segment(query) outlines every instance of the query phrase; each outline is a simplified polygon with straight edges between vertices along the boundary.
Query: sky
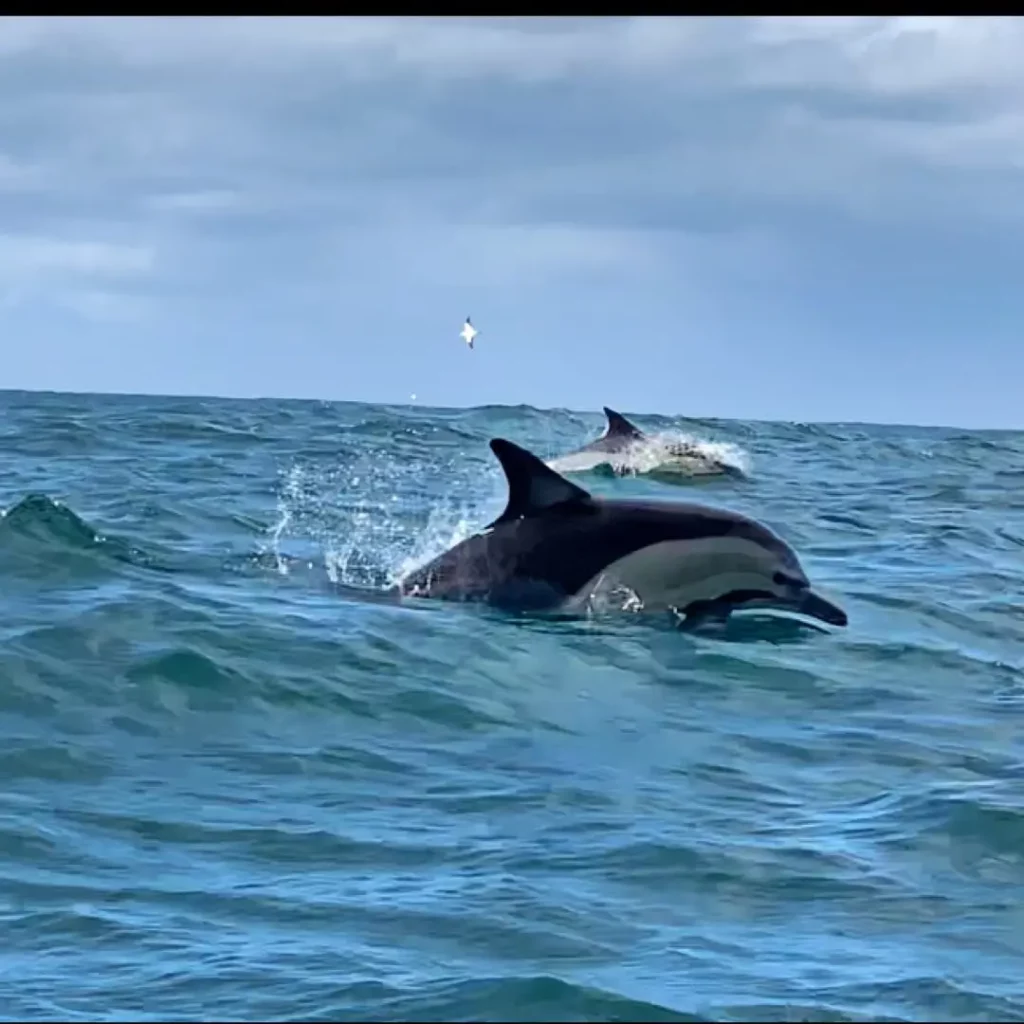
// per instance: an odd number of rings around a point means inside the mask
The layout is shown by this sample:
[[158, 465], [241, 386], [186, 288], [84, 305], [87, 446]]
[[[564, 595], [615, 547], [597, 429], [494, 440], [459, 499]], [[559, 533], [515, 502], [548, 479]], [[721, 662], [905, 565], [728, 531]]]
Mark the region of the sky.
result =
[[[495, 403], [720, 417], [1024, 428], [1024, 19], [976, 17], [232, 18], [0, 17], [0, 388], [291, 397], [463, 406]], [[481, 333], [472, 352], [458, 336], [467, 314]]]

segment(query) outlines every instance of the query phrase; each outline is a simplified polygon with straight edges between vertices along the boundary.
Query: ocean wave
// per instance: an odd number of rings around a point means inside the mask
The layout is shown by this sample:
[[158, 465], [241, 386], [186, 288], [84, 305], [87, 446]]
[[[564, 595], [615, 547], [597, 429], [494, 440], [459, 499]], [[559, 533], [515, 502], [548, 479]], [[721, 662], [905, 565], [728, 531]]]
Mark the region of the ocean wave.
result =
[[[696, 636], [633, 621], [561, 620], [382, 598], [394, 577], [489, 520], [503, 504], [506, 487], [486, 440], [503, 435], [548, 457], [600, 432], [600, 414], [524, 407], [444, 410], [318, 403], [11, 395], [5, 398], [4, 514], [0, 521], [1, 903], [8, 961], [5, 1012], [16, 1019], [960, 1020], [1009, 1019], [1024, 1012], [1016, 893], [1024, 883], [1021, 712], [1024, 674], [1014, 596], [1024, 588], [1024, 512], [1013, 492], [1024, 436], [855, 425], [761, 424], [649, 416], [644, 423], [748, 451], [757, 471], [701, 495], [758, 516], [793, 541], [812, 573], [850, 607], [852, 627], [841, 637], [750, 619]], [[597, 493], [678, 495], [650, 480], [588, 480]]]

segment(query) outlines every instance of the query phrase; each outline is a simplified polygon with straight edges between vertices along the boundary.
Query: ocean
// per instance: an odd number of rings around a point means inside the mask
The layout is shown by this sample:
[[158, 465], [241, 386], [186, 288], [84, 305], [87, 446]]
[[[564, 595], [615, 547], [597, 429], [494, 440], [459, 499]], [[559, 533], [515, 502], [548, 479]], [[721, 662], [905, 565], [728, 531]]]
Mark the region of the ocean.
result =
[[486, 441], [502, 435], [549, 459], [599, 434], [603, 415], [519, 406], [451, 410], [310, 401], [255, 401], [0, 392], [0, 630], [0, 1016], [7, 1021], [999, 1021], [1024, 1019], [1024, 433], [675, 419], [622, 410], [646, 428], [680, 431], [741, 459], [748, 475], [674, 486], [643, 478], [576, 477], [595, 493], [696, 499], [753, 513], [793, 544], [816, 586], [850, 613], [849, 628], [825, 633], [796, 626], [696, 637], [635, 616], [571, 620], [508, 615], [472, 606], [373, 600], [392, 579], [491, 519], [504, 506], [505, 482]]

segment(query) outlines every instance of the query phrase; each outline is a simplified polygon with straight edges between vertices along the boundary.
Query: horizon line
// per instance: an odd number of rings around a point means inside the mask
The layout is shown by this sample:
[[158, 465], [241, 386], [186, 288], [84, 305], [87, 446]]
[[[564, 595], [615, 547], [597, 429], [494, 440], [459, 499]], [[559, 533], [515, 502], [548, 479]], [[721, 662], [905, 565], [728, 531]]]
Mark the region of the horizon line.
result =
[[[473, 409], [526, 407], [541, 412], [566, 412], [572, 414], [600, 413], [602, 409], [581, 409], [535, 406], [527, 402], [509, 403], [491, 402], [474, 405], [431, 405], [427, 403], [279, 395], [220, 395], [213, 393], [175, 393], [152, 391], [82, 391], [48, 388], [0, 387], [0, 396], [15, 394], [100, 398], [105, 397], [184, 400], [209, 400], [229, 402], [290, 402], [388, 406], [397, 408], [445, 411], [468, 411]], [[665, 412], [654, 410], [639, 411], [625, 410], [630, 415], [771, 425], [856, 426], [948, 430], [993, 433], [1020, 433], [1024, 427], [982, 427], [942, 423], [891, 422], [880, 420], [823, 420], [746, 418], [709, 415], [689, 415], [677, 412]]]

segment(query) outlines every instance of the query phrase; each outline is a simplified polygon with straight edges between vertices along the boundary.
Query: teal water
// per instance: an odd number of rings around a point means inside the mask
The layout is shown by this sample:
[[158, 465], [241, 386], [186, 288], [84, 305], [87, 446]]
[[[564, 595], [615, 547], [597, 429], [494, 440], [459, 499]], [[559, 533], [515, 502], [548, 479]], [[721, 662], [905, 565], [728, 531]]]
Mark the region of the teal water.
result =
[[634, 619], [544, 622], [430, 602], [396, 605], [368, 599], [402, 567], [436, 553], [503, 507], [504, 482], [485, 441], [498, 434], [552, 457], [600, 433], [603, 416], [519, 407], [437, 410], [345, 404], [0, 394], [0, 614], [0, 1016], [5, 1020], [388, 1020], [431, 1021], [826, 1020], [993, 1021], [1024, 1017], [1024, 434], [639, 418], [639, 423], [733, 444], [749, 462], [749, 477], [675, 487], [642, 479], [586, 478], [602, 494], [654, 493], [730, 505], [762, 518], [796, 546], [813, 580], [851, 614], [845, 632], [693, 637]]

